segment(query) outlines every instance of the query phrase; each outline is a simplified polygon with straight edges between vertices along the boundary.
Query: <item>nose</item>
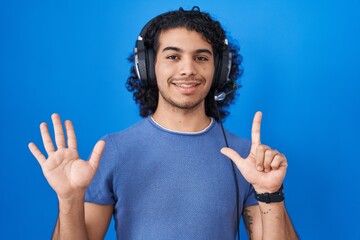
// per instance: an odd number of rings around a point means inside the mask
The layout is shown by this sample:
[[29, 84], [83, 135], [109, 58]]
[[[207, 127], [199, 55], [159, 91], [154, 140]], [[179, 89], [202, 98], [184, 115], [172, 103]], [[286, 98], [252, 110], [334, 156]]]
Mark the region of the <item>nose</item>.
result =
[[183, 76], [191, 76], [196, 75], [197, 71], [196, 68], [196, 64], [194, 60], [190, 57], [184, 57], [181, 62], [180, 67], [180, 75]]

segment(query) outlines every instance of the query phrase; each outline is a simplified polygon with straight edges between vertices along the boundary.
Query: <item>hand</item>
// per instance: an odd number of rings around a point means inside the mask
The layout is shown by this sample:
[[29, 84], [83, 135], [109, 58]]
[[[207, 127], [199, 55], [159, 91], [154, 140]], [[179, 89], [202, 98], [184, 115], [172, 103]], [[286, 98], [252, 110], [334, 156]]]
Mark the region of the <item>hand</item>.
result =
[[265, 145], [261, 144], [260, 137], [260, 129], [262, 116], [262, 112], [257, 112], [254, 117], [251, 136], [252, 140], [250, 153], [247, 158], [243, 158], [235, 151], [229, 148], [222, 148], [221, 152], [232, 160], [236, 165], [246, 180], [253, 185], [256, 192], [261, 193], [269, 193], [276, 192], [280, 188], [285, 177], [286, 171], [288, 164], [285, 156], [277, 151]]
[[64, 199], [68, 199], [85, 193], [85, 190], [91, 181], [96, 172], [105, 144], [104, 140], [97, 142], [90, 157], [89, 161], [81, 160], [78, 154], [76, 137], [72, 123], [69, 120], [65, 121], [65, 125], [67, 137], [67, 147], [61, 121], [59, 114], [53, 114], [52, 119], [54, 130], [57, 149], [55, 149], [54, 145], [49, 133], [48, 128], [46, 123], [41, 123], [40, 128], [43, 144], [48, 157], [47, 159], [34, 143], [29, 143], [28, 147], [41, 166], [43, 173], [51, 187], [55, 190], [59, 198]]

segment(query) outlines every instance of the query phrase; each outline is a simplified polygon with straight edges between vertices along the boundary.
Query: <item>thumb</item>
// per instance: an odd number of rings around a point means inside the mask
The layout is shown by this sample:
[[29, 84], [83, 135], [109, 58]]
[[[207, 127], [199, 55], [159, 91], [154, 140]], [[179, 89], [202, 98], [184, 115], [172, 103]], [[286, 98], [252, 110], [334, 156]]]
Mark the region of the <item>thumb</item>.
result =
[[94, 147], [93, 151], [89, 160], [89, 164], [96, 170], [97, 169], [103, 152], [105, 145], [105, 141], [101, 140], [99, 141], [98, 141]]
[[244, 160], [237, 152], [230, 148], [224, 147], [221, 149], [221, 153], [223, 154], [232, 160], [236, 165], [241, 172], [242, 161], [243, 162]]

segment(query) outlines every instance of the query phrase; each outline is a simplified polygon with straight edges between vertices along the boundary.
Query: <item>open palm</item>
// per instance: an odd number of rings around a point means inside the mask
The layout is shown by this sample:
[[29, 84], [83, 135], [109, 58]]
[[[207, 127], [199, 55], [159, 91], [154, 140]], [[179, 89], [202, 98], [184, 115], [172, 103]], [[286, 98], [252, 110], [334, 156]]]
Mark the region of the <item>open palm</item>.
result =
[[65, 136], [59, 114], [53, 114], [52, 119], [54, 130], [57, 149], [56, 150], [49, 133], [48, 128], [46, 123], [42, 123], [40, 126], [41, 135], [45, 150], [49, 158], [45, 157], [34, 143], [29, 143], [29, 148], [31, 152], [38, 161], [42, 169], [43, 173], [51, 187], [55, 190], [59, 198], [68, 198], [80, 192], [84, 192], [87, 187], [90, 183], [95, 174], [105, 145], [105, 141], [99, 141], [95, 146], [89, 161], [81, 160], [78, 154], [75, 132], [72, 123], [69, 121], [65, 121], [65, 125], [67, 137], [67, 145], [66, 143]]

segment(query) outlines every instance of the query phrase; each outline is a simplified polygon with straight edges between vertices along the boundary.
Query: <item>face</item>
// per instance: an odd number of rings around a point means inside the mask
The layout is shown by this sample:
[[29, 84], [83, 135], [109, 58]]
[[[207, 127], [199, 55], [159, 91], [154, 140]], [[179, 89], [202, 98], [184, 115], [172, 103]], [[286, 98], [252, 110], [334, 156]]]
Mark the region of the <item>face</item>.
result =
[[189, 110], [200, 107], [205, 107], [204, 100], [208, 93], [212, 83], [214, 72], [214, 55], [212, 47], [204, 38], [201, 34], [195, 31], [190, 31], [184, 28], [176, 28], [164, 31], [159, 35], [155, 66], [155, 72], [157, 79], [157, 83], [159, 91], [159, 99], [158, 108], [167, 105], [175, 108]]

